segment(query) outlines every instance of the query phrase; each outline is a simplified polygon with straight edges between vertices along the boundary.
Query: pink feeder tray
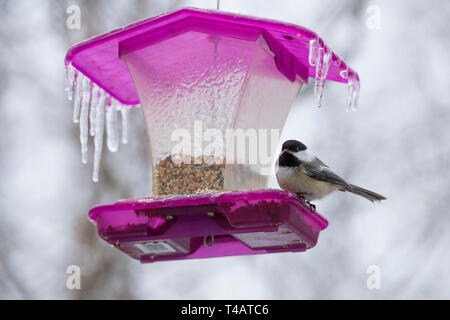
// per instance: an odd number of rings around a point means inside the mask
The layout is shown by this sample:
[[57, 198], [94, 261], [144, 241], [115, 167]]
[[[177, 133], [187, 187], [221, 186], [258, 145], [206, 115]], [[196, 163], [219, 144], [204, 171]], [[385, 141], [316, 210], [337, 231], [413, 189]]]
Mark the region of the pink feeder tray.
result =
[[262, 190], [227, 192], [223, 193], [123, 200], [111, 205], [102, 205], [92, 208], [89, 213], [89, 218], [97, 224], [99, 234], [104, 240], [130, 256], [143, 262], [206, 258], [216, 257], [283, 252], [302, 252], [315, 246], [320, 231], [327, 227], [327, 221], [318, 214], [312, 212], [292, 194], [283, 190]]
[[[279, 144], [279, 136], [291, 107], [301, 88], [311, 76], [315, 78], [315, 96], [320, 107], [324, 83], [329, 80], [348, 83], [347, 108], [355, 108], [359, 89], [359, 76], [313, 32], [295, 25], [215, 11], [188, 8], [160, 15], [85, 41], [70, 48], [66, 56], [67, 86], [68, 98], [74, 101], [74, 122], [79, 122], [82, 160], [87, 163], [88, 138], [92, 135], [94, 143], [94, 181], [99, 180], [99, 169], [105, 130], [108, 150], [118, 151], [120, 141], [127, 143], [128, 111], [134, 107], [141, 107], [146, 123], [153, 169], [153, 196], [145, 199], [126, 199], [113, 204], [96, 206], [90, 210], [89, 217], [97, 225], [99, 236], [130, 256], [143, 262], [282, 252], [302, 252], [315, 246], [320, 232], [328, 225], [326, 220], [303, 204], [296, 196], [284, 191], [268, 189], [268, 162], [250, 161], [253, 152], [250, 145], [229, 155], [228, 151], [235, 148], [234, 142], [223, 141], [208, 149], [212, 154], [198, 153], [198, 149], [205, 150], [205, 141], [184, 153], [180, 159], [191, 159], [191, 163], [179, 165], [173, 161], [179, 143], [173, 135], [181, 129], [183, 134], [198, 139], [198, 131], [213, 129], [216, 134], [223, 137], [231, 130], [265, 130], [272, 139], [267, 145]], [[276, 158], [275, 150], [268, 149], [271, 160]], [[222, 147], [228, 152], [216, 152]]]

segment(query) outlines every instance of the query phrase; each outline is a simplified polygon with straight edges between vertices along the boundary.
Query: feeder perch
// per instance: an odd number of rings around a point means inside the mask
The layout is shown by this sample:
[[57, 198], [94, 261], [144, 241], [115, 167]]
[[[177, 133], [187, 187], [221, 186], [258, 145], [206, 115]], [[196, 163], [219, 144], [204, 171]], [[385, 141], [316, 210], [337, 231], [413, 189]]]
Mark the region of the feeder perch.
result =
[[205, 155], [202, 151], [208, 143], [200, 139], [200, 145], [181, 144], [192, 152], [178, 156], [173, 151], [180, 147], [180, 141], [173, 138], [176, 132], [186, 134], [196, 140], [207, 129], [224, 138], [229, 130], [281, 130], [293, 101], [310, 76], [315, 78], [315, 96], [320, 107], [325, 80], [347, 83], [349, 89], [348, 108], [355, 108], [359, 89], [359, 76], [313, 32], [298, 26], [233, 14], [188, 8], [157, 16], [88, 40], [69, 49], [66, 58], [68, 98], [74, 100], [74, 121], [80, 123], [80, 138], [83, 162], [87, 162], [88, 135], [94, 136], [94, 167], [93, 180], [97, 181], [105, 126], [108, 150], [118, 151], [120, 141], [127, 143], [127, 114], [132, 107], [141, 107], [147, 126], [153, 170], [153, 196], [145, 199], [130, 199], [91, 208], [89, 218], [96, 223], [100, 237], [112, 245], [142, 262], [281, 252], [299, 252], [315, 247], [320, 231], [327, 227], [327, 221], [302, 203], [296, 196], [284, 191], [267, 189], [268, 177], [260, 163], [249, 163], [250, 148], [235, 153], [232, 161], [218, 149], [235, 148], [229, 141], [222, 141], [210, 148], [211, 154]]

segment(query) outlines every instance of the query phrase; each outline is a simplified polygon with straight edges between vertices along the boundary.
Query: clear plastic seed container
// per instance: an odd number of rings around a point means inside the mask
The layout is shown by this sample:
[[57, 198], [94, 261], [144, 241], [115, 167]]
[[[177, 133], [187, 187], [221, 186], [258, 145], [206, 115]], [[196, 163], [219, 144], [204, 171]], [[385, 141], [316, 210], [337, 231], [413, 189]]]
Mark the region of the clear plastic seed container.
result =
[[121, 56], [127, 65], [136, 87], [144, 114], [150, 142], [155, 195], [180, 194], [189, 194], [220, 191], [261, 189], [267, 187], [267, 181], [279, 136], [289, 110], [303, 83], [299, 76], [293, 83], [281, 73], [274, 62], [274, 56], [263, 37], [253, 40], [214, 35], [202, 32], [190, 31], [156, 42], [146, 39], [150, 44], [126, 50]]

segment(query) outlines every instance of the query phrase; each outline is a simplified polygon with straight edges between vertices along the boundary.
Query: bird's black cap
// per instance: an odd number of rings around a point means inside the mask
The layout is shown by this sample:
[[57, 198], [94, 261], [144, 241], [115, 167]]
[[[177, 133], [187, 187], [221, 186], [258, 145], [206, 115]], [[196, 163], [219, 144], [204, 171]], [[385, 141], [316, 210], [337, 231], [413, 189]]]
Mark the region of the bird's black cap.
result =
[[282, 146], [282, 150], [289, 150], [295, 152], [306, 150], [307, 148], [304, 144], [299, 141], [295, 140], [287, 140], [289, 141], [285, 141]]

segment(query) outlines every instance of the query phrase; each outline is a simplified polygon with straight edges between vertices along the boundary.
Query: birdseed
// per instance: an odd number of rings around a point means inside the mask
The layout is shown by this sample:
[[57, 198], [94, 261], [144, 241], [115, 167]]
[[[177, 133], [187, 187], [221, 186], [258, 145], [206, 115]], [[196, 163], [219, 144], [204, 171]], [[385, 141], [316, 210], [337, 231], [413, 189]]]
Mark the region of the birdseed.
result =
[[193, 161], [197, 158], [190, 157], [190, 161], [183, 161], [183, 163], [174, 163], [171, 156], [168, 157], [158, 162], [155, 169], [156, 173], [156, 191], [157, 195], [179, 195], [216, 192], [223, 191], [225, 167], [224, 161], [216, 162], [216, 159], [209, 158], [207, 159], [203, 158], [202, 162], [197, 164]]

